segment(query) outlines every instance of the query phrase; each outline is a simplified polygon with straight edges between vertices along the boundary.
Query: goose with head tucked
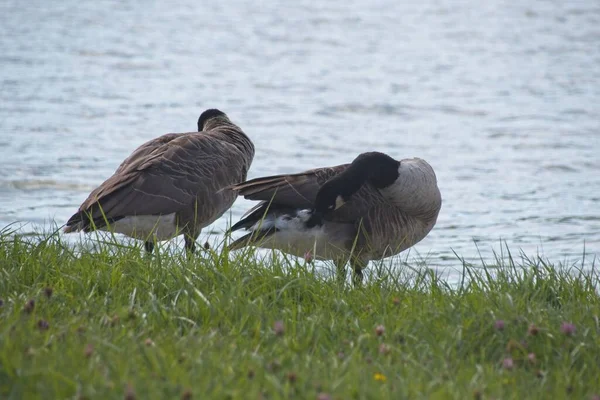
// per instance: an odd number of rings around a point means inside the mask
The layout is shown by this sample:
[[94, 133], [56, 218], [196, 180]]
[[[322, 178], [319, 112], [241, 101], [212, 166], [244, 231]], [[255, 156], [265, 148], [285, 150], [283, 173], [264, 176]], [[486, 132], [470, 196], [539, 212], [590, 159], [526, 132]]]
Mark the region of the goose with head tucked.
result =
[[344, 280], [346, 272], [345, 266], [349, 261], [353, 271], [353, 281], [356, 286], [362, 282], [364, 269], [370, 260], [377, 260], [397, 254], [409, 248], [425, 238], [434, 226], [441, 208], [442, 200], [433, 168], [425, 160], [418, 158], [397, 160], [381, 152], [367, 152], [359, 155], [349, 164], [314, 169], [299, 173], [256, 178], [229, 187], [247, 199], [261, 201], [240, 220], [229, 231], [244, 229], [250, 232], [230, 244], [230, 249], [238, 249], [249, 245], [278, 250], [300, 257], [309, 252], [315, 259], [335, 261], [339, 279]]
[[144, 241], [146, 252], [151, 253], [156, 242], [171, 239], [183, 233], [187, 254], [195, 251], [195, 242], [203, 228], [212, 223], [231, 207], [237, 197], [237, 193], [220, 189], [245, 180], [254, 156], [254, 145], [240, 127], [231, 122], [227, 115], [218, 109], [208, 109], [201, 114], [198, 120], [198, 132], [180, 133], [169, 133], [144, 143], [122, 162], [115, 173], [90, 193], [79, 209], [66, 223], [65, 232], [102, 230], [116, 232]]

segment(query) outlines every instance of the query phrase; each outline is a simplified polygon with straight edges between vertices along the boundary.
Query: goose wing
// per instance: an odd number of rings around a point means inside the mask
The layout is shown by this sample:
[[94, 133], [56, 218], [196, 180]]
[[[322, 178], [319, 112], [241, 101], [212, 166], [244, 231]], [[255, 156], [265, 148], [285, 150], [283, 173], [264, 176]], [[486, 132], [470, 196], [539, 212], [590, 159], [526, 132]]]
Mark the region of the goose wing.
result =
[[244, 179], [246, 169], [236, 147], [213, 136], [196, 132], [162, 137], [161, 145], [148, 143], [137, 150], [123, 162], [114, 174], [90, 194], [77, 213], [71, 217], [67, 223], [67, 227], [82, 223], [84, 228], [88, 227], [90, 222], [86, 215], [90, 215], [98, 226], [104, 225], [104, 216], [109, 221], [132, 215], [156, 215], [173, 213], [193, 204], [197, 198], [199, 204], [209, 203], [216, 191], [227, 184]]
[[[229, 187], [249, 200], [257, 200], [262, 201], [247, 212], [244, 219], [233, 227], [244, 227], [252, 224], [262, 217], [266, 210], [304, 209], [313, 207], [316, 196], [321, 186], [327, 181], [345, 170], [349, 164], [338, 165], [338, 166], [314, 169], [295, 174], [270, 176], [252, 179]], [[338, 222], [355, 222], [366, 215], [372, 207], [383, 199], [379, 191], [366, 182], [344, 205], [326, 216], [326, 220]]]
[[315, 169], [295, 174], [287, 174], [270, 176], [257, 178], [228, 187], [234, 190], [249, 200], [260, 200], [287, 206], [293, 208], [311, 208], [315, 200], [318, 190], [327, 180], [336, 175], [345, 169], [347, 165], [335, 166], [337, 167]]
[[115, 173], [117, 173], [125, 169], [134, 164], [145, 161], [144, 159], [171, 141], [185, 134], [186, 133], [169, 133], [153, 139], [148, 141], [140, 146], [120, 164]]

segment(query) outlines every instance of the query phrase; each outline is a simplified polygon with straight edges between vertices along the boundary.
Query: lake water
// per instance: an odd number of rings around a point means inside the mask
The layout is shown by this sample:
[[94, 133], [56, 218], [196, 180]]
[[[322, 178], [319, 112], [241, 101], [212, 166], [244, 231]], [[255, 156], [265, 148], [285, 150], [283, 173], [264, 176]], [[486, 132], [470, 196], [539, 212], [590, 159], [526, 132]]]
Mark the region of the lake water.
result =
[[[240, 0], [225, 2], [187, 0], [176, 2], [127, 1], [62, 2], [3, 0], [0, 7], [0, 227], [15, 221], [25, 222], [24, 232], [66, 221], [94, 187], [108, 177], [132, 150], [145, 141], [165, 133], [194, 131], [199, 114], [206, 108], [221, 108], [253, 138], [257, 152], [248, 178], [349, 162], [361, 151], [380, 150], [397, 158], [420, 157], [429, 161], [437, 173], [444, 201], [437, 225], [427, 238], [413, 248], [408, 258], [425, 258], [432, 266], [457, 265], [453, 252], [470, 259], [500, 251], [502, 239], [513, 252], [539, 253], [553, 261], [574, 261], [600, 254], [600, 4], [597, 0], [566, 2], [557, 0], [524, 2], [426, 0], [421, 2], [348, 0], [343, 2], [287, 1], [260, 2]], [[252, 203], [239, 198], [229, 214], [204, 231], [200, 241], [220, 234], [231, 216], [235, 222]]]

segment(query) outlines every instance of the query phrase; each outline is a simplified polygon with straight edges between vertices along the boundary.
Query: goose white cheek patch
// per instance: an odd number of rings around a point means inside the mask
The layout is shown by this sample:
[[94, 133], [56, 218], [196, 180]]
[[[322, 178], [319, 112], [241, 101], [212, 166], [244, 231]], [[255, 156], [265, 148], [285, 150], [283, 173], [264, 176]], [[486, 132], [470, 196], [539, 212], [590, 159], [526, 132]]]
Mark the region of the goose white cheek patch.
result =
[[345, 203], [344, 198], [343, 200], [342, 196], [338, 195], [336, 198], [335, 208], [336, 210], [344, 205]]

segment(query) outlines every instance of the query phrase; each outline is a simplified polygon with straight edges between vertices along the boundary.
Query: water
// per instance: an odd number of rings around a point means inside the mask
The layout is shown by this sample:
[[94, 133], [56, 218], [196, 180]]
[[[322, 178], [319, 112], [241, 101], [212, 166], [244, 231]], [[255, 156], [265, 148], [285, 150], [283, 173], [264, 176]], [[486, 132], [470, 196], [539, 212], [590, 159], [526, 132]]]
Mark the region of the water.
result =
[[[418, 156], [428, 160], [436, 170], [444, 201], [438, 223], [428, 237], [412, 249], [411, 257], [425, 258], [431, 265], [457, 265], [452, 251], [469, 259], [477, 257], [477, 245], [485, 259], [505, 241], [510, 250], [543, 255], [553, 261], [578, 260], [600, 254], [600, 5], [597, 1], [457, 2], [447, 0], [414, 2], [352, 0], [338, 3], [309, 1], [260, 3], [242, 0], [219, 2], [180, 1], [176, 7], [168, 2], [72, 1], [55, 2], [3, 0], [0, 6], [0, 227], [15, 221], [26, 222], [25, 232], [50, 223], [63, 224], [95, 186], [107, 178], [133, 149], [145, 141], [168, 132], [195, 131], [197, 117], [205, 108], [220, 107], [251, 136], [258, 150], [248, 178], [349, 162], [362, 151], [379, 150], [398, 158]], [[240, 198], [230, 212], [234, 222], [253, 204]], [[220, 235], [229, 218], [225, 216], [200, 236]]]

